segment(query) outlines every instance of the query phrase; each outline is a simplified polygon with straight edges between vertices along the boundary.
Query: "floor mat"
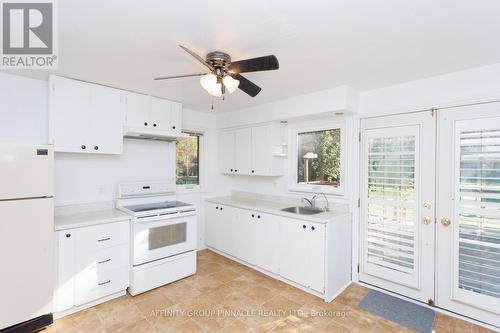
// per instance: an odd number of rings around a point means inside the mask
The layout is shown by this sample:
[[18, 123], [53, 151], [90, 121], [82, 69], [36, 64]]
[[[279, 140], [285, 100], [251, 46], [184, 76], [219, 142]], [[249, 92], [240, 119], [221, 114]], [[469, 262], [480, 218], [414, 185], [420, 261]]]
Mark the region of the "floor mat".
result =
[[426, 307], [406, 301], [401, 299], [372, 289], [359, 303], [359, 307], [370, 312], [401, 325], [418, 331], [424, 333], [431, 333], [436, 317], [436, 315], [434, 311]]

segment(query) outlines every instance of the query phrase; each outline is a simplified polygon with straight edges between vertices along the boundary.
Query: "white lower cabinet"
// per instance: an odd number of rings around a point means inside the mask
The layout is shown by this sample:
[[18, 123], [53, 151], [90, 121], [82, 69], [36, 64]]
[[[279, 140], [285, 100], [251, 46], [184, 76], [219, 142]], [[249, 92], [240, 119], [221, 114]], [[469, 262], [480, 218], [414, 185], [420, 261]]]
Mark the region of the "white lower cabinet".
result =
[[316, 223], [312, 223], [296, 220], [297, 221], [286, 219], [280, 222], [279, 252], [280, 268], [280, 275], [287, 279], [294, 281], [302, 285], [321, 293], [324, 292], [325, 262], [325, 225]]
[[324, 299], [330, 301], [348, 285], [351, 279], [350, 246], [350, 214], [342, 214], [328, 223], [317, 223], [265, 213], [259, 211], [233, 207], [207, 202], [206, 227], [207, 245], [212, 248], [262, 270], [270, 275], [275, 275], [299, 285], [317, 295], [321, 295]]
[[57, 248], [57, 283], [55, 295], [55, 313], [71, 312], [71, 308], [79, 309], [86, 304], [126, 290], [129, 284], [129, 234], [130, 230], [129, 221], [125, 221], [60, 231], [56, 232]]

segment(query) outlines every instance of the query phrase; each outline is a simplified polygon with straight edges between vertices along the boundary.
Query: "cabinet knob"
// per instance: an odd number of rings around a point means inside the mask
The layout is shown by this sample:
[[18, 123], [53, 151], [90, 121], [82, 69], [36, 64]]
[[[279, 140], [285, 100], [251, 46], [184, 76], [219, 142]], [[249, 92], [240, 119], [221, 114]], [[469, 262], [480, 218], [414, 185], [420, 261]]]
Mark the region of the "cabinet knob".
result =
[[306, 229], [306, 225], [301, 226], [304, 228], [302, 229]]
[[236, 172], [237, 172], [237, 169], [233, 170]]
[[176, 126], [172, 126], [173, 129], [176, 129]]
[[233, 172], [233, 169], [230, 169], [231, 172]]
[[221, 208], [220, 206], [220, 210], [223, 210], [222, 206]]
[[67, 237], [65, 238], [70, 238], [71, 237], [71, 233], [70, 235], [69, 233], [65, 235]]
[[94, 146], [94, 150], [98, 150], [100, 148], [98, 146]]
[[83, 145], [82, 144], [81, 149], [86, 149], [86, 147], [87, 146]]
[[253, 170], [251, 170], [251, 173], [255, 173], [255, 171]]
[[214, 208], [219, 209], [219, 207], [217, 206]]
[[252, 218], [255, 217], [253, 213], [251, 216]]
[[259, 220], [261, 216], [259, 215], [257, 217]]
[[315, 228], [314, 225], [313, 227], [312, 225], [311, 230], [313, 230], [314, 232]]
[[154, 122], [153, 127], [157, 127], [157, 124], [155, 123]]
[[144, 122], [144, 126], [147, 126], [149, 124], [146, 122]]

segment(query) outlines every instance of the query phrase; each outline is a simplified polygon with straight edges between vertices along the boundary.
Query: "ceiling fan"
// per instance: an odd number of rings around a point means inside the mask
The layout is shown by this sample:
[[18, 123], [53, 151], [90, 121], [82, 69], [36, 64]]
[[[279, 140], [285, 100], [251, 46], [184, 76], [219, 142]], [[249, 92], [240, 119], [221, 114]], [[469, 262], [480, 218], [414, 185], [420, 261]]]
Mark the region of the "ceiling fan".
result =
[[205, 90], [211, 95], [215, 97], [219, 97], [224, 95], [226, 91], [232, 93], [238, 88], [252, 97], [255, 97], [262, 89], [239, 73], [273, 70], [279, 69], [279, 63], [275, 55], [271, 55], [232, 62], [229, 54], [218, 51], [211, 52], [206, 55], [205, 59], [182, 45], [178, 45], [184, 50], [195, 58], [209, 69], [210, 73], [204, 73], [159, 77], [154, 80], [161, 80], [188, 77], [192, 77], [201, 76], [200, 83]]

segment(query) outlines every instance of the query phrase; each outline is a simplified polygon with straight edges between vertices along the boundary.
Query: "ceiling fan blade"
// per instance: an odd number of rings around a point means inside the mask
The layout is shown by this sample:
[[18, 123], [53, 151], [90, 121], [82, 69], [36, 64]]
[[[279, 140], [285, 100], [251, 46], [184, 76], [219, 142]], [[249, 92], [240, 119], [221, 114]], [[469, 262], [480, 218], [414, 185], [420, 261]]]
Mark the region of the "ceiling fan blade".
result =
[[275, 70], [279, 69], [279, 63], [277, 58], [273, 55], [268, 55], [270, 56], [266, 56], [249, 59], [232, 62], [229, 68], [230, 71], [234, 73], [240, 73], [262, 71]]
[[238, 88], [252, 97], [255, 97], [261, 90], [261, 88], [252, 82], [241, 75], [239, 74], [235, 74], [231, 76], [240, 82]]
[[202, 76], [208, 73], [199, 73], [197, 74], [191, 74], [181, 75], [167, 76], [154, 78], [154, 80], [160, 80], [173, 79], [178, 78], [191, 77]]
[[194, 52], [185, 47], [181, 45], [177, 45], [180, 47], [188, 53], [195, 58], [201, 63], [211, 70], [212, 71], [214, 70], [213, 66], [206, 62], [205, 59], [200, 56]]

